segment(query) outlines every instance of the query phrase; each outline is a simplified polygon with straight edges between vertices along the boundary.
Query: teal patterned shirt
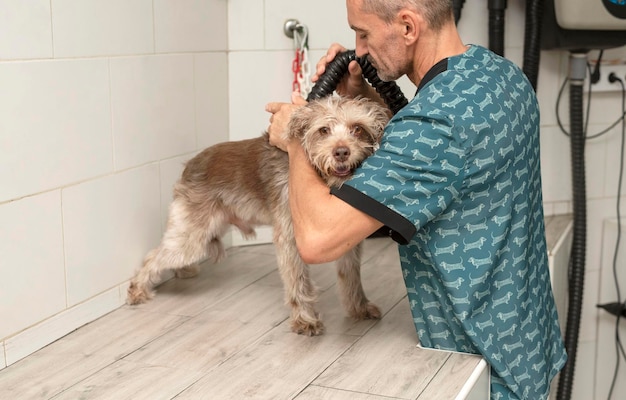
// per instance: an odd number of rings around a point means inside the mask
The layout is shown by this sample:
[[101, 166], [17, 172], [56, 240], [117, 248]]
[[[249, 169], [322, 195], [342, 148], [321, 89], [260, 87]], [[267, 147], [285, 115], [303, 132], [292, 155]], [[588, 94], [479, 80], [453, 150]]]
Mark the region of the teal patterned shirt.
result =
[[511, 62], [482, 47], [473, 45], [464, 54], [440, 61], [423, 79], [416, 95], [388, 124], [379, 150], [362, 164], [351, 180], [331, 193], [383, 222], [391, 237], [400, 243], [399, 254], [415, 326], [422, 347], [481, 354], [491, 365], [491, 399], [546, 399], [552, 379], [563, 366], [567, 358], [563, 344], [549, 277], [541, 188], [539, 142], [539, 110], [534, 90], [520, 69]]

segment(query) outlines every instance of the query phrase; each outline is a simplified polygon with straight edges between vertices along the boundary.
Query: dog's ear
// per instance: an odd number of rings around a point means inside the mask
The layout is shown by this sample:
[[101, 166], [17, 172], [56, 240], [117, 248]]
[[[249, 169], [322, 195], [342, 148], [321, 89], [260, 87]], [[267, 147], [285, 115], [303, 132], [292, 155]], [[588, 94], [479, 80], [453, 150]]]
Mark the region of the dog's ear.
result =
[[377, 142], [380, 142], [384, 132], [385, 127], [390, 119], [391, 115], [391, 111], [387, 108], [374, 101], [365, 100], [364, 104], [373, 122], [374, 122], [371, 127], [374, 131]]
[[287, 136], [290, 138], [302, 138], [307, 129], [310, 125], [314, 113], [311, 107], [311, 103], [303, 106], [296, 109], [292, 114], [290, 120], [288, 124]]

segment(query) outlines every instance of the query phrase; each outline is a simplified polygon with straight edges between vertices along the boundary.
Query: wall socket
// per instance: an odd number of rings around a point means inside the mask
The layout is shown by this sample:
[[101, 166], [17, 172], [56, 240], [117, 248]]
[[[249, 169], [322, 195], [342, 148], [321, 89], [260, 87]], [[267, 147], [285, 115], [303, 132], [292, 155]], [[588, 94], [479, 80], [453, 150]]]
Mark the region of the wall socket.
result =
[[[618, 92], [622, 90], [622, 86], [619, 82], [609, 83], [609, 75], [613, 72], [626, 84], [626, 64], [621, 63], [619, 64], [601, 64], [600, 69], [600, 80], [596, 83], [591, 85], [591, 89], [592, 93], [607, 92]], [[588, 91], [588, 83], [586, 82], [583, 90]], [[595, 65], [592, 65], [590, 70], [594, 71]]]

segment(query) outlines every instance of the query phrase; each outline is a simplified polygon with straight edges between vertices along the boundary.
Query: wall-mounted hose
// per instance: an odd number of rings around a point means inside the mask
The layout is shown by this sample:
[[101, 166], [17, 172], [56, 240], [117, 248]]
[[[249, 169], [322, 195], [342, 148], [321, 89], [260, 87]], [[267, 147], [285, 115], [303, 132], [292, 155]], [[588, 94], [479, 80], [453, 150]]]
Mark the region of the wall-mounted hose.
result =
[[453, 5], [453, 9], [455, 24], [457, 25], [461, 18], [462, 10], [465, 0], [452, 0]]
[[348, 66], [351, 61], [356, 60], [359, 64], [367, 81], [372, 85], [394, 114], [406, 105], [408, 101], [397, 84], [393, 81], [389, 82], [382, 81], [378, 76], [377, 71], [365, 57], [356, 57], [355, 50], [349, 50], [339, 54], [326, 66], [325, 72], [321, 75], [308, 96], [307, 101], [313, 100], [325, 97], [333, 93], [337, 86], [348, 70]]
[[489, 49], [499, 55], [504, 56], [504, 44], [505, 12], [507, 5], [507, 0], [489, 0], [488, 4], [489, 18]]
[[541, 45], [542, 20], [544, 11], [544, 0], [527, 0], [526, 5], [525, 30], [523, 64], [523, 70], [536, 92], [537, 86], [539, 66]]
[[567, 316], [567, 324], [565, 332], [565, 345], [568, 355], [568, 360], [560, 375], [557, 396], [558, 400], [570, 400], [574, 377], [582, 306], [585, 271], [586, 245], [586, 195], [585, 172], [585, 139], [583, 115], [583, 86], [586, 73], [587, 58], [585, 53], [570, 53], [570, 132], [573, 200], [573, 239], [570, 257], [568, 289], [569, 294]]

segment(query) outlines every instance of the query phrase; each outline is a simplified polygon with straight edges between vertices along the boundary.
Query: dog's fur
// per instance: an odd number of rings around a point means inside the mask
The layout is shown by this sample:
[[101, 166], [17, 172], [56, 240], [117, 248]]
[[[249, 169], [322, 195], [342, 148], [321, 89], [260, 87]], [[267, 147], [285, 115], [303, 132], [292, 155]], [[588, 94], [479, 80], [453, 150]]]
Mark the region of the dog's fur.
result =
[[[223, 143], [207, 148], [188, 162], [180, 179], [174, 187], [174, 199], [170, 206], [167, 227], [160, 245], [147, 254], [141, 267], [131, 281], [127, 300], [129, 304], [143, 303], [154, 296], [153, 286], [158, 283], [162, 270], [173, 269], [177, 277], [191, 277], [198, 273], [197, 263], [207, 258], [216, 262], [226, 255], [220, 239], [230, 225], [234, 225], [247, 237], [254, 236], [254, 227], [260, 225], [272, 225], [279, 269], [284, 286], [286, 303], [291, 306], [291, 328], [299, 334], [316, 335], [323, 333], [324, 327], [315, 308], [316, 290], [309, 276], [308, 266], [302, 261], [296, 248], [288, 199], [288, 155], [268, 143], [268, 134], [254, 139]], [[386, 109], [374, 102], [364, 99], [349, 99], [333, 96], [311, 102], [295, 111], [290, 121], [287, 134], [300, 139], [310, 161], [329, 187], [341, 185], [364, 158], [372, 154], [380, 141], [384, 127], [388, 120]], [[356, 319], [381, 318], [380, 310], [366, 298], [361, 284], [360, 271], [361, 243], [337, 261], [338, 285], [343, 304], [349, 315]]]

